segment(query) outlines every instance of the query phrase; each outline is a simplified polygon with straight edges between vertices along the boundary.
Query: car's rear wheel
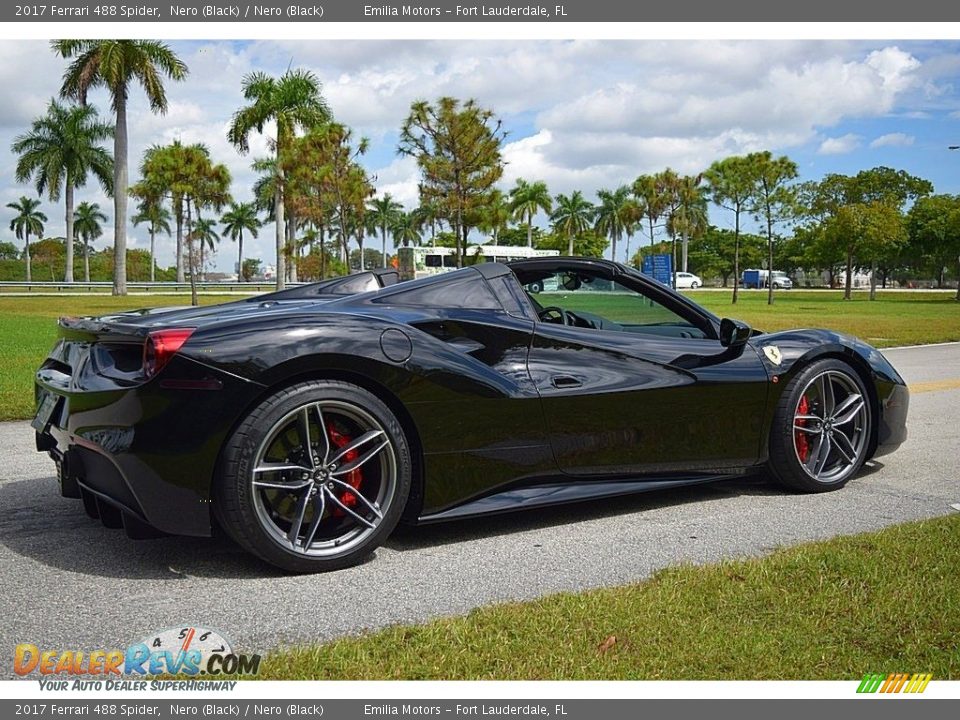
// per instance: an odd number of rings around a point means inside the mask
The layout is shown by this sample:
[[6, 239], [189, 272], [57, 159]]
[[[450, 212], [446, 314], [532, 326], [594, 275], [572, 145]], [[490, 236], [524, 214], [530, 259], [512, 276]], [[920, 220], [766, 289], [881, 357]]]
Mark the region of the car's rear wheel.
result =
[[832, 359], [815, 362], [802, 370], [786, 387], [777, 407], [771, 432], [769, 465], [775, 476], [786, 485], [809, 492], [821, 492], [841, 488], [860, 469], [867, 458], [872, 420], [872, 410], [866, 388], [857, 373], [845, 362]]
[[699, 287], [699, 283], [695, 281], [693, 281], [690, 286], [691, 289], [696, 289]]
[[272, 564], [293, 572], [318, 572], [346, 567], [364, 560], [396, 527], [409, 493], [411, 478], [410, 452], [402, 428], [390, 409], [373, 394], [353, 384], [337, 381], [310, 381], [291, 386], [266, 399], [241, 422], [226, 444], [215, 488], [214, 511], [220, 523], [241, 546]]

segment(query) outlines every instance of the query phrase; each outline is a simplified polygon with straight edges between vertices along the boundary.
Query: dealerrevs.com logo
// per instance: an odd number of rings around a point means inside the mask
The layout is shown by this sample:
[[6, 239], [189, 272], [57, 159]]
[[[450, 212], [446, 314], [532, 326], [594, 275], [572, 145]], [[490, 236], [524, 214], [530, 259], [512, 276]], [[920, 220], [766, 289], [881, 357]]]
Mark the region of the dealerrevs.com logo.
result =
[[182, 675], [187, 676], [257, 675], [261, 656], [235, 653], [226, 639], [216, 631], [198, 627], [182, 627], [169, 629], [155, 633], [123, 649], [95, 649], [90, 651], [66, 649], [42, 649], [33, 643], [21, 643], [16, 646], [14, 656], [14, 672], [20, 676], [38, 674], [42, 676], [122, 676]]

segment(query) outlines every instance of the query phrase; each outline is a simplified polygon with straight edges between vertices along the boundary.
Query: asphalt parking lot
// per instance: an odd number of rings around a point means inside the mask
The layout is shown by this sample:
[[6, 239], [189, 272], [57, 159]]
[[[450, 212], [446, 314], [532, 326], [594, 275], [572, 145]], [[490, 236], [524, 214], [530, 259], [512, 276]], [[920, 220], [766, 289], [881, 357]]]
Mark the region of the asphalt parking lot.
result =
[[766, 553], [777, 547], [955, 512], [951, 505], [960, 503], [960, 343], [884, 351], [913, 388], [909, 421], [910, 439], [898, 452], [871, 465], [841, 492], [802, 496], [772, 486], [759, 478], [400, 531], [364, 566], [325, 575], [287, 577], [243, 553], [226, 540], [173, 538], [136, 542], [87, 518], [79, 502], [59, 497], [51, 460], [33, 450], [33, 433], [26, 422], [0, 423], [4, 461], [0, 467], [0, 676], [11, 677], [13, 646], [29, 641], [43, 648], [92, 650], [124, 647], [153, 631], [173, 626], [197, 625], [221, 631], [239, 649], [260, 653], [282, 644], [312, 642], [395, 623], [461, 613], [490, 602], [537, 597], [548, 593], [632, 582], [668, 565]]

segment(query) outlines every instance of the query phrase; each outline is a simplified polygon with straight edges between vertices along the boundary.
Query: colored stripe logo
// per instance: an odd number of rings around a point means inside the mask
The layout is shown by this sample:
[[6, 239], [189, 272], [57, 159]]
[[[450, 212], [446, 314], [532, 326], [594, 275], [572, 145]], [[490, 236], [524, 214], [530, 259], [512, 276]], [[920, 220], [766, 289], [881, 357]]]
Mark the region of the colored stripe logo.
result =
[[907, 693], [914, 694], [923, 693], [932, 677], [929, 673], [924, 674], [892, 673], [888, 675], [873, 673], [868, 673], [863, 678], [857, 689], [856, 693]]

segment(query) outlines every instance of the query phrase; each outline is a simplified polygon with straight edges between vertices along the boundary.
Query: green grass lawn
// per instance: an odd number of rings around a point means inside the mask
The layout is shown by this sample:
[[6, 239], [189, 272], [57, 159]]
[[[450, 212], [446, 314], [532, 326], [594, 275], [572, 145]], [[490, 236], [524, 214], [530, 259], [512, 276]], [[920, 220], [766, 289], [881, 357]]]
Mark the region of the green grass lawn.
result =
[[741, 291], [737, 305], [730, 304], [731, 292], [692, 292], [686, 294], [720, 317], [728, 316], [744, 320], [757, 328], [770, 332], [792, 328], [823, 327], [853, 334], [878, 347], [960, 341], [960, 302], [955, 301], [953, 293], [925, 292], [878, 292], [878, 300], [870, 302], [867, 292], [855, 292], [849, 301], [842, 300], [842, 291], [789, 291], [776, 292], [773, 306], [766, 305], [767, 292]]
[[[738, 303], [732, 306], [730, 292], [697, 290], [684, 293], [719, 317], [732, 317], [746, 321], [754, 327], [769, 332], [793, 328], [824, 327], [856, 335], [878, 347], [928, 343], [960, 340], [960, 302], [955, 301], [952, 293], [896, 292], [879, 293], [877, 301], [869, 301], [867, 293], [855, 293], [851, 301], [843, 301], [841, 291], [781, 291], [776, 293], [774, 305], [767, 305], [767, 292], [741, 291]], [[543, 306], [558, 305], [575, 311], [579, 308], [618, 322], [668, 322], [672, 317], [661, 308], [644, 308], [641, 300], [627, 294], [542, 292], [535, 297]]]
[[[157, 295], [121, 298], [106, 295], [90, 297], [0, 297], [0, 421], [32, 417], [34, 412], [33, 377], [35, 371], [54, 344], [57, 332], [56, 319], [63, 315], [96, 315], [118, 310], [175, 305], [190, 305], [190, 295]], [[216, 296], [200, 295], [200, 304], [209, 304], [239, 299], [234, 296]]]
[[764, 558], [664, 569], [647, 581], [624, 587], [550, 596], [536, 601], [496, 605], [475, 610], [465, 617], [439, 620], [420, 626], [403, 626], [323, 645], [277, 651], [265, 657], [260, 670], [262, 679], [495, 679], [499, 680], [652, 679], [860, 679], [865, 673], [930, 672], [936, 680], [960, 678], [960, 581], [960, 514], [888, 528], [883, 531], [784, 549]]
[[[745, 320], [755, 327], [769, 331], [800, 327], [827, 327], [855, 334], [880, 347], [960, 340], [960, 304], [944, 293], [881, 293], [877, 301], [869, 302], [865, 293], [857, 293], [852, 301], [843, 301], [840, 291], [786, 291], [778, 293], [774, 306], [766, 306], [766, 292], [743, 292], [737, 306], [731, 306], [729, 295], [721, 292], [695, 291], [689, 295], [719, 316], [732, 316]], [[61, 315], [95, 315], [117, 310], [148, 306], [189, 304], [188, 295], [156, 295], [119, 298], [95, 295], [91, 297], [0, 297], [0, 420], [29, 418], [33, 411], [33, 373], [53, 344], [56, 336], [56, 318]], [[593, 296], [577, 295], [577, 305], [613, 320], [636, 321], [637, 300], [621, 295], [597, 293]], [[236, 296], [201, 295], [200, 302], [206, 304], [236, 300]], [[561, 301], [563, 293], [542, 293], [537, 297], [544, 304]]]

